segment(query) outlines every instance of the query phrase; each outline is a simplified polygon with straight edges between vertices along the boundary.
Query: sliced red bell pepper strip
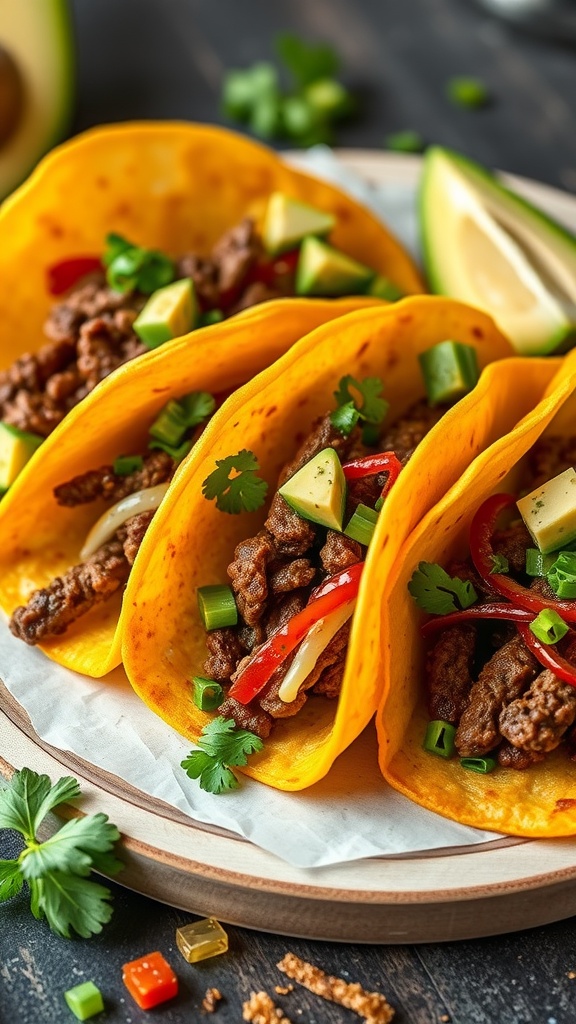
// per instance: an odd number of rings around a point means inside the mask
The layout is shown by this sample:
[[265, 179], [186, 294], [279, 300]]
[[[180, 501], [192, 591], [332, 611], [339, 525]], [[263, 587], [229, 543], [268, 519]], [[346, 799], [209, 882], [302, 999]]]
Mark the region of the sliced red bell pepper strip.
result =
[[103, 270], [102, 261], [97, 257], [87, 256], [83, 257], [74, 257], [60, 261], [47, 269], [47, 283], [49, 293], [54, 296], [61, 295], [67, 291], [83, 277], [90, 273]]
[[342, 469], [346, 480], [360, 479], [367, 476], [372, 476], [382, 472], [387, 472], [388, 476], [380, 497], [385, 497], [396, 480], [403, 467], [393, 450], [383, 453], [375, 454], [353, 460], [343, 465]]
[[554, 646], [544, 644], [533, 634], [528, 625], [517, 623], [517, 629], [525, 643], [540, 663], [557, 677], [570, 685], [576, 687], [576, 666], [571, 664], [557, 652]]
[[475, 567], [489, 587], [509, 600], [517, 606], [530, 610], [536, 615], [545, 608], [556, 610], [566, 621], [576, 622], [576, 600], [567, 600], [543, 598], [506, 575], [491, 572], [493, 565], [491, 557], [494, 553], [491, 541], [497, 519], [501, 512], [515, 505], [516, 499], [512, 494], [496, 494], [487, 499], [480, 507], [472, 520], [470, 532], [470, 551]]
[[313, 626], [331, 612], [357, 596], [364, 563], [358, 563], [329, 578], [316, 590], [308, 605], [273, 634], [259, 649], [229, 689], [228, 696], [234, 698], [243, 704], [248, 704], [266, 685], [275, 671], [304, 638]]
[[534, 618], [533, 612], [507, 603], [487, 603], [449, 614], [436, 616], [421, 627], [421, 634], [424, 639], [441, 629], [466, 621], [486, 619], [498, 619], [524, 623], [530, 623]]
[[251, 281], [258, 281], [271, 286], [275, 283], [278, 277], [295, 273], [301, 250], [297, 248], [286, 252], [271, 260], [263, 260], [255, 265], [250, 276]]

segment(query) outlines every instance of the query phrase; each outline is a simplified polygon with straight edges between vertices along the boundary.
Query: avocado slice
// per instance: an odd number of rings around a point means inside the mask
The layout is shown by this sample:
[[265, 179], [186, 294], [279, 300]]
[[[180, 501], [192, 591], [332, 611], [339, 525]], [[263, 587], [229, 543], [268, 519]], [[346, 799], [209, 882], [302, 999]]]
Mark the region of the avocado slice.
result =
[[433, 291], [462, 300], [491, 314], [519, 353], [527, 355], [541, 355], [564, 350], [576, 342], [576, 237], [500, 182], [495, 176], [471, 160], [442, 147], [431, 147], [426, 153], [420, 193], [420, 220], [426, 270]]
[[406, 296], [405, 293], [392, 281], [388, 278], [381, 275], [376, 275], [372, 281], [367, 291], [367, 294], [390, 302], [395, 302]]
[[418, 357], [429, 403], [433, 407], [440, 404], [455, 402], [468, 393], [476, 386], [480, 374], [476, 350], [472, 347], [452, 340], [445, 340], [422, 352]]
[[11, 192], [27, 175], [41, 156], [65, 134], [70, 122], [74, 96], [73, 73], [73, 41], [68, 0], [44, 0], [32, 3], [19, 0], [4, 0], [0, 6], [0, 38], [3, 55], [0, 61], [0, 112], [2, 124], [7, 127], [0, 134], [0, 199]]
[[518, 501], [517, 506], [524, 522], [539, 550], [543, 554], [566, 547], [576, 539], [576, 473], [573, 468], [569, 468], [533, 491]]
[[364, 293], [375, 276], [374, 271], [356, 260], [315, 237], [308, 236], [302, 244], [296, 271], [296, 294], [304, 296], [337, 296]]
[[303, 518], [334, 530], [341, 531], [345, 508], [346, 490], [346, 481], [337, 453], [332, 447], [321, 451], [299, 470], [279, 489], [279, 493], [293, 510]]
[[279, 192], [274, 192], [270, 197], [267, 205], [262, 234], [264, 245], [269, 254], [276, 255], [298, 246], [306, 236], [325, 236], [335, 227], [336, 218], [332, 215], [307, 204], [291, 198]]
[[21, 471], [45, 439], [33, 433], [24, 431], [0, 421], [0, 490], [3, 494], [14, 482]]
[[194, 285], [191, 278], [183, 278], [155, 291], [149, 298], [133, 325], [134, 331], [149, 349], [155, 348], [174, 338], [183, 336], [194, 328], [198, 314]]

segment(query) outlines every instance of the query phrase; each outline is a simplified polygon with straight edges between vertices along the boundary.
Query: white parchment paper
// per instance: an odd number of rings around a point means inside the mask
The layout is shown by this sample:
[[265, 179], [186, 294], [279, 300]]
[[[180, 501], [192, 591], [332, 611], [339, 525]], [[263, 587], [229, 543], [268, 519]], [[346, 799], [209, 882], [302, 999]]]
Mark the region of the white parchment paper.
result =
[[[16, 700], [25, 708], [38, 735], [49, 744], [71, 752], [204, 823], [224, 827], [296, 866], [312, 868], [374, 855], [389, 855], [477, 844], [497, 839], [496, 835], [453, 823], [415, 805], [383, 783], [378, 767], [374, 731], [371, 727], [337, 761], [328, 778], [299, 794], [280, 793], [243, 777], [241, 789], [219, 796], [202, 792], [196, 782], [189, 780], [179, 765], [191, 746], [153, 714], [133, 692], [122, 669], [115, 670], [104, 680], [92, 680], [57, 666], [37, 650], [28, 648], [11, 636], [3, 619], [0, 623], [0, 662], [2, 679]], [[319, 176], [326, 176], [348, 190], [384, 219], [414, 253], [418, 249], [413, 191], [397, 184], [373, 190], [343, 168], [328, 150], [320, 146], [306, 154], [301, 163]]]

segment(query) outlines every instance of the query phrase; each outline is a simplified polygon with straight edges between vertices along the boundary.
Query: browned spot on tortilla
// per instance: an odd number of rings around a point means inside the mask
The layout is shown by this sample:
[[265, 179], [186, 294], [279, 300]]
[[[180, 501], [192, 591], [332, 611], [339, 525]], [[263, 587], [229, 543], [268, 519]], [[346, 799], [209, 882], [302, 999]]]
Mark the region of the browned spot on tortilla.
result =
[[109, 179], [102, 175], [96, 176], [96, 186], [101, 189], [107, 189], [109, 186]]
[[159, 388], [152, 388], [152, 393], [160, 394], [163, 393], [170, 391], [170, 387], [161, 387]]
[[474, 447], [475, 439], [475, 432], [473, 431], [470, 437], [469, 445], [472, 449]]
[[114, 212], [112, 220], [116, 217], [120, 218], [129, 217], [132, 215], [132, 208], [130, 204], [126, 202], [121, 202], [123, 203], [119, 203]]
[[396, 350], [391, 350], [387, 357], [385, 369], [388, 370], [392, 369], [399, 361], [399, 354]]
[[357, 354], [357, 358], [360, 358], [362, 356], [369, 346], [370, 342], [369, 341], [365, 341], [361, 346], [358, 351]]
[[555, 812], [569, 811], [576, 808], [576, 799], [570, 798], [562, 798], [557, 800], [555, 804]]
[[484, 337], [484, 332], [481, 328], [476, 326], [471, 329], [471, 331], [472, 335], [478, 339], [483, 339]]
[[307, 396], [305, 396], [298, 401], [297, 406], [298, 407], [302, 407], [307, 404], [309, 400]]
[[270, 417], [277, 409], [278, 408], [275, 404], [274, 406], [270, 407], [265, 414], [266, 418]]
[[64, 230], [62, 226], [59, 222], [53, 220], [51, 216], [42, 213], [38, 218], [38, 223], [40, 227], [46, 229], [49, 235], [55, 238], [60, 238], [64, 236]]
[[412, 322], [413, 318], [414, 317], [410, 314], [402, 314], [402, 315], [398, 317], [398, 322], [404, 324], [408, 324]]

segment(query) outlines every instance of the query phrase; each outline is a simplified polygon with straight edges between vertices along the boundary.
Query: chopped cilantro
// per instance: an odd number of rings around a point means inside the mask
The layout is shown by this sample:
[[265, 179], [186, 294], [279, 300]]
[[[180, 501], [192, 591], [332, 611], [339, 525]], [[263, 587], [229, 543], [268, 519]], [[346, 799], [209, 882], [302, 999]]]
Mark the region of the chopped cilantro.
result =
[[418, 606], [425, 611], [437, 615], [442, 615], [468, 608], [477, 600], [477, 594], [472, 584], [457, 577], [450, 577], [440, 565], [422, 561], [414, 572], [408, 585], [408, 590]]
[[[388, 409], [388, 403], [381, 395], [383, 384], [380, 378], [364, 378], [361, 382], [350, 375], [346, 375], [340, 380], [338, 389], [334, 394], [338, 407], [336, 411], [330, 417], [332, 424], [344, 434], [349, 434], [359, 419], [372, 424], [380, 424], [384, 418]], [[359, 405], [358, 393], [362, 399]], [[356, 395], [349, 389], [353, 388]]]
[[488, 90], [485, 84], [478, 78], [462, 76], [458, 76], [450, 79], [446, 85], [446, 92], [449, 99], [456, 105], [464, 108], [473, 109], [477, 109], [487, 105], [490, 98]]
[[258, 736], [246, 730], [237, 729], [234, 721], [219, 716], [208, 724], [203, 730], [198, 742], [200, 750], [191, 752], [186, 759], [181, 762], [181, 766], [190, 778], [199, 780], [200, 787], [206, 791], [218, 794], [226, 790], [238, 788], [239, 782], [229, 766], [245, 766], [249, 755], [263, 749], [263, 742]]
[[216, 506], [220, 511], [235, 514], [245, 511], [250, 512], [255, 511], [263, 505], [268, 487], [267, 483], [257, 475], [259, 465], [255, 455], [250, 451], [243, 449], [238, 453], [216, 461], [216, 469], [203, 481], [203, 494], [208, 500], [216, 498]]
[[418, 132], [408, 129], [389, 134], [384, 141], [387, 149], [395, 152], [406, 153], [419, 153], [423, 151], [425, 147], [425, 143], [422, 137]]
[[52, 787], [49, 777], [25, 768], [15, 773], [8, 788], [0, 793], [0, 827], [17, 830], [25, 840], [25, 847], [17, 859], [0, 861], [0, 903], [20, 892], [25, 880], [29, 884], [32, 912], [37, 919], [46, 919], [53, 932], [69, 939], [71, 928], [83, 937], [98, 933], [111, 917], [110, 892], [106, 887], [87, 878], [92, 868], [110, 874], [117, 872], [122, 866], [112, 852], [120, 833], [103, 813], [71, 819], [50, 838], [41, 844], [35, 837], [46, 815], [60, 805], [80, 795], [79, 784], [71, 777], [63, 777]]
[[490, 555], [490, 559], [493, 567], [490, 570], [490, 574], [501, 574], [509, 572], [509, 560], [502, 554], [495, 553]]

